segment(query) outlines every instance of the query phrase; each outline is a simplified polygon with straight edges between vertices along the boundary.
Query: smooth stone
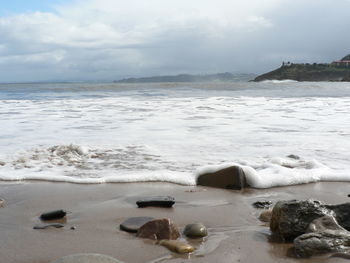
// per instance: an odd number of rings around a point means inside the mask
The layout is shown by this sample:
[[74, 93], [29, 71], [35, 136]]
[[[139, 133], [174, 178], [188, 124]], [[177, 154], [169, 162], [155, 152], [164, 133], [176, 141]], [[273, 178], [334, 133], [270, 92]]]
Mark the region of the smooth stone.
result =
[[137, 231], [137, 236], [141, 238], [145, 238], [155, 240], [161, 240], [163, 239], [174, 240], [180, 237], [180, 234], [177, 227], [175, 225], [170, 219], [165, 218], [163, 219], [156, 219], [148, 222], [139, 228], [138, 233]]
[[199, 185], [220, 188], [229, 189], [240, 190], [247, 186], [246, 178], [244, 172], [242, 168], [238, 166], [233, 166], [211, 173], [207, 173], [199, 175], [197, 179], [197, 184]]
[[147, 207], [151, 206], [156, 207], [165, 207], [169, 208], [173, 206], [175, 203], [175, 198], [174, 198], [170, 196], [154, 196], [152, 197], [148, 197], [137, 201], [136, 203], [139, 208]]
[[5, 207], [5, 203], [6, 203], [4, 199], [0, 199], [0, 208], [1, 208]]
[[52, 211], [41, 214], [40, 219], [45, 221], [47, 220], [51, 220], [60, 219], [66, 216], [67, 212], [63, 210], [54, 210], [56, 211]]
[[345, 229], [339, 225], [334, 217], [330, 216], [325, 216], [320, 218], [316, 219], [309, 224], [308, 230], [309, 232], [298, 237], [294, 241], [294, 245], [296, 254], [300, 257], [309, 257], [326, 253], [335, 252], [341, 252], [346, 251], [350, 249], [350, 232]]
[[269, 223], [271, 221], [272, 211], [273, 210], [265, 210], [264, 212], [263, 210], [259, 216], [259, 220], [263, 222]]
[[188, 237], [195, 238], [200, 238], [204, 237], [208, 235], [208, 233], [207, 229], [204, 224], [200, 223], [192, 223], [194, 224], [189, 224], [185, 226], [183, 233]]
[[124, 231], [132, 233], [136, 233], [142, 225], [146, 224], [146, 223], [155, 219], [156, 218], [150, 217], [131, 217], [133, 218], [129, 218], [122, 223], [120, 225], [120, 229]]
[[195, 249], [194, 247], [184, 242], [173, 240], [162, 240], [158, 243], [161, 245], [167, 248], [171, 251], [181, 254], [190, 253], [194, 251]]
[[42, 224], [36, 225], [32, 228], [35, 229], [45, 229], [50, 227], [59, 228], [63, 228], [64, 226], [63, 224], [57, 223], [53, 223], [49, 224]]
[[257, 201], [252, 204], [253, 206], [254, 207], [260, 209], [267, 209], [271, 207], [272, 205], [272, 201]]
[[106, 255], [98, 254], [76, 254], [72, 255], [66, 256], [62, 258], [51, 262], [52, 263], [123, 263], [123, 262]]

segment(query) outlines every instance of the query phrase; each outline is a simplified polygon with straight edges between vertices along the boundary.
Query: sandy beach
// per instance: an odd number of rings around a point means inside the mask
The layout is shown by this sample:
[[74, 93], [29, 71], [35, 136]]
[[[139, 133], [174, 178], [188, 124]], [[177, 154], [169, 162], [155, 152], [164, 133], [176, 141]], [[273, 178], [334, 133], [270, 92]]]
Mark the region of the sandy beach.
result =
[[[342, 203], [348, 201], [348, 183], [318, 183], [268, 189], [264, 190], [248, 189], [240, 191], [225, 190], [205, 187], [191, 187], [165, 183], [139, 183], [84, 185], [65, 183], [33, 182], [2, 183], [0, 187], [0, 197], [6, 200], [6, 206], [0, 209], [0, 245], [1, 263], [47, 263], [66, 255], [78, 253], [99, 253], [109, 255], [127, 263], [184, 262], [327, 262], [346, 262], [347, 260], [339, 258], [329, 258], [329, 255], [311, 259], [297, 259], [290, 252], [291, 244], [284, 244], [272, 239], [269, 228], [257, 219], [261, 210], [252, 207], [252, 203], [258, 200], [270, 200], [274, 202], [280, 200], [313, 198], [329, 203]], [[201, 221], [208, 227], [209, 236], [202, 240], [186, 239], [191, 244], [198, 248], [192, 255], [184, 256], [175, 254], [149, 240], [140, 239], [133, 235], [119, 230], [119, 224], [130, 216], [151, 216], [157, 218], [171, 218], [182, 231], [186, 224]], [[42, 212], [63, 208], [71, 213], [66, 218], [64, 228], [56, 229], [34, 230], [33, 225], [40, 223], [39, 216]], [[153, 195], [170, 195], [176, 198], [176, 203], [173, 208], [137, 208], [135, 202], [139, 198]], [[70, 230], [71, 226], [75, 226], [76, 230]]]

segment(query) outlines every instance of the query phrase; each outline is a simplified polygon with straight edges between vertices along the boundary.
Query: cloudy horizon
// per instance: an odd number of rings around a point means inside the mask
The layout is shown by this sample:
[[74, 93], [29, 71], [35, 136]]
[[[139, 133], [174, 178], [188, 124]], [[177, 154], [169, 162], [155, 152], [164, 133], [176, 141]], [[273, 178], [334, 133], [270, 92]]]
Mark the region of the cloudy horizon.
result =
[[56, 0], [46, 4], [36, 0], [27, 0], [25, 6], [14, 0], [12, 3], [4, 3], [0, 8], [0, 82], [37, 81], [56, 81], [113, 80], [129, 77], [178, 74], [182, 73], [199, 74], [224, 72], [253, 73], [259, 74], [277, 68], [282, 61], [305, 62], [330, 62], [341, 58], [350, 52], [350, 38], [347, 33], [350, 26], [348, 15], [350, 8], [350, 0], [308, 0], [219, 0], [215, 1], [205, 0], [151, 0], [147, 1], [135, 0], [124, 1], [116, 0]]

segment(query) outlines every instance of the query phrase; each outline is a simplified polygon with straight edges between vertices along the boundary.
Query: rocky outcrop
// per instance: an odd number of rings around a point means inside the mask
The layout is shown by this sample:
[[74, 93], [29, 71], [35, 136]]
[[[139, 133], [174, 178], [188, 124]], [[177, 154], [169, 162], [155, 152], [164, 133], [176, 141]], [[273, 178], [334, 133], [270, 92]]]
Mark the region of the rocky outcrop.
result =
[[273, 209], [270, 224], [270, 228], [272, 232], [278, 235], [282, 238], [286, 240], [291, 240], [300, 235], [305, 233], [310, 223], [314, 220], [320, 217], [327, 215], [334, 215], [334, 212], [324, 206], [320, 201], [310, 200], [301, 201], [295, 200], [289, 201], [281, 201], [277, 202]]
[[198, 176], [197, 180], [197, 184], [199, 185], [219, 188], [239, 190], [247, 186], [247, 184], [244, 172], [241, 167], [237, 166], [233, 166], [211, 173], [205, 173]]
[[163, 239], [174, 240], [180, 237], [180, 234], [178, 229], [175, 225], [170, 219], [165, 218], [163, 219], [158, 219], [150, 221], [138, 229], [137, 235], [138, 237], [150, 239], [155, 240], [161, 240]]
[[308, 257], [324, 253], [345, 251], [350, 248], [350, 232], [345, 229], [339, 225], [334, 217], [330, 216], [326, 216], [313, 220], [315, 221], [311, 222], [307, 230], [309, 232], [298, 237], [294, 241], [294, 245], [296, 254], [300, 257]]

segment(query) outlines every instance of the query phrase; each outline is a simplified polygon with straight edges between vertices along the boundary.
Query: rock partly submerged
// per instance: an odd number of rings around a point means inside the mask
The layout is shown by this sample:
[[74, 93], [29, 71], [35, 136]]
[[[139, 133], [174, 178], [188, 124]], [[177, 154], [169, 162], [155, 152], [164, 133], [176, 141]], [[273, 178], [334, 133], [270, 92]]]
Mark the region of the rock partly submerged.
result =
[[64, 224], [58, 223], [53, 223], [49, 224], [39, 224], [34, 226], [33, 229], [39, 229], [54, 228], [63, 228], [64, 226]]
[[148, 197], [138, 200], [136, 203], [139, 208], [148, 207], [150, 206], [155, 207], [164, 207], [168, 208], [172, 207], [175, 203], [175, 198], [170, 196], [151, 196], [153, 197]]
[[207, 229], [204, 224], [200, 223], [192, 223], [194, 224], [189, 224], [185, 226], [183, 233], [188, 237], [193, 238], [200, 238], [204, 237], [208, 235], [208, 233]]
[[142, 226], [150, 221], [154, 220], [156, 218], [150, 217], [132, 217], [127, 219], [122, 223], [120, 225], [120, 229], [124, 231], [132, 233], [136, 233], [140, 228]]
[[138, 233], [137, 231], [137, 236], [141, 238], [145, 238], [155, 240], [161, 240], [163, 239], [174, 240], [180, 237], [180, 235], [179, 231], [177, 227], [171, 220], [167, 218], [162, 218], [164, 219], [156, 219], [148, 222], [139, 228]]
[[62, 258], [51, 262], [52, 263], [123, 263], [123, 262], [109, 256], [100, 254], [76, 254], [72, 255], [66, 256]]
[[199, 185], [219, 188], [239, 190], [247, 186], [246, 177], [244, 172], [242, 168], [238, 166], [232, 166], [213, 172], [203, 173], [198, 176], [197, 180], [197, 184]]
[[294, 240], [294, 245], [297, 256], [302, 257], [309, 257], [325, 253], [336, 252], [342, 252], [346, 251], [350, 249], [350, 232], [340, 226], [336, 220], [333, 216], [326, 216], [319, 218], [312, 221], [307, 229], [308, 233], [301, 235]]

